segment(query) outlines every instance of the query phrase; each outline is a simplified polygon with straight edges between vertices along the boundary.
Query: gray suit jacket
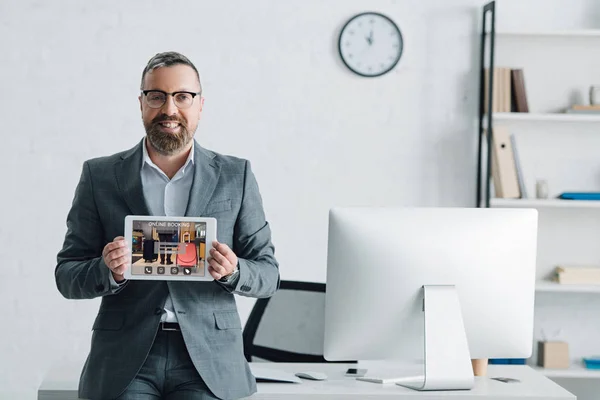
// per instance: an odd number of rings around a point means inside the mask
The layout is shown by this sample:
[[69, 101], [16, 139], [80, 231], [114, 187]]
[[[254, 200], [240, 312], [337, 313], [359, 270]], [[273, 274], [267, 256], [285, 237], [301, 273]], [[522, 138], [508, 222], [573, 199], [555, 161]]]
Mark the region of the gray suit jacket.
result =
[[193, 363], [210, 390], [221, 399], [233, 399], [248, 396], [256, 391], [256, 384], [243, 354], [241, 322], [232, 293], [259, 298], [272, 296], [279, 287], [279, 271], [272, 244], [270, 227], [265, 218], [258, 186], [248, 161], [229, 156], [220, 155], [202, 148], [195, 142], [195, 171], [186, 216], [216, 217], [217, 221], [217, 240], [230, 246], [239, 258], [240, 277], [235, 288], [228, 288], [216, 282], [129, 281], [121, 287], [110, 285], [109, 271], [101, 256], [104, 246], [116, 237], [124, 234], [124, 216], [129, 215], [148, 215], [141, 182], [142, 142], [128, 151], [86, 161], [75, 194], [72, 206], [67, 218], [67, 231], [62, 250], [58, 253], [55, 274], [58, 289], [67, 299], [89, 299], [102, 296], [101, 305], [93, 326], [91, 349], [82, 372], [79, 387], [79, 397], [94, 399], [114, 398], [124, 391], [143, 363], [153, 343], [167, 294], [171, 295], [185, 342]]

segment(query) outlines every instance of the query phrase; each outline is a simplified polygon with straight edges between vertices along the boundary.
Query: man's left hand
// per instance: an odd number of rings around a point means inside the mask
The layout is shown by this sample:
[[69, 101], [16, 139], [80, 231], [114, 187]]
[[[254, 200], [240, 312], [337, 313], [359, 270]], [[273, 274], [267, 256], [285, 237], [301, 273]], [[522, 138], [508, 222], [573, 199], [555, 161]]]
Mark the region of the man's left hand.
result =
[[226, 244], [215, 241], [212, 242], [213, 248], [210, 249], [210, 256], [208, 260], [209, 265], [208, 270], [212, 277], [216, 280], [218, 280], [225, 276], [229, 275], [235, 271], [238, 263], [238, 259], [234, 252]]

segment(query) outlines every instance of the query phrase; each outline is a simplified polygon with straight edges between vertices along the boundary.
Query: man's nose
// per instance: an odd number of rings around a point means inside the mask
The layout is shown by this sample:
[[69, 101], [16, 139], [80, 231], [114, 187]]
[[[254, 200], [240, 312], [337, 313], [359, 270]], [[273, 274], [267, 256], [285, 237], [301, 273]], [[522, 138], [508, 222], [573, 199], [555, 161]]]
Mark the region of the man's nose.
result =
[[178, 109], [177, 108], [174, 102], [174, 98], [171, 96], [167, 96], [165, 103], [162, 108], [163, 112], [167, 115], [169, 116], [174, 115], [176, 114]]

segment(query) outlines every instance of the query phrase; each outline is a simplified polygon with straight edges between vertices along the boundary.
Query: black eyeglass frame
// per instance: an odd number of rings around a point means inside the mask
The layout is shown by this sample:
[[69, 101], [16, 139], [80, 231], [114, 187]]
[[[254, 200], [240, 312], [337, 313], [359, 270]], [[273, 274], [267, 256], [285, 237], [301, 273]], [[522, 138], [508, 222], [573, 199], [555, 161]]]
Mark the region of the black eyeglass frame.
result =
[[[201, 95], [202, 92], [179, 91], [169, 93], [161, 90], [152, 89], [154, 90], [143, 90], [141, 91], [144, 96], [147, 105], [150, 106], [148, 103], [147, 98], [148, 93], [152, 92], [156, 92], [161, 93], [165, 95], [165, 100], [161, 106], [162, 107], [166, 102], [167, 97], [170, 95], [170, 96], [174, 97], [178, 94], [182, 94], [183, 93], [188, 94], [192, 96], [192, 103], [197, 95]], [[177, 104], [175, 101], [175, 105], [179, 108], [180, 108]], [[159, 108], [161, 107], [156, 107]]]

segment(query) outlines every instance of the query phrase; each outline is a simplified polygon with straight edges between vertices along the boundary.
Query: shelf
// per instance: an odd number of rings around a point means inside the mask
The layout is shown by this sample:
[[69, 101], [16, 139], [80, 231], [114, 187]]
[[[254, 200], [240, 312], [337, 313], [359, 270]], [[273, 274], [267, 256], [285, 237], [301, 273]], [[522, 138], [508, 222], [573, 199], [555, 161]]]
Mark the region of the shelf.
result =
[[549, 281], [537, 281], [536, 284], [536, 292], [553, 293], [559, 292], [566, 293], [600, 293], [600, 284], [596, 285], [590, 285], [568, 284], [560, 284], [555, 282]]
[[514, 199], [492, 198], [490, 201], [490, 207], [530, 208], [596, 208], [600, 208], [600, 201], [592, 200], [565, 200], [553, 198], [554, 199]]
[[567, 369], [556, 369], [542, 368], [538, 366], [532, 366], [532, 368], [549, 378], [591, 378], [596, 379], [600, 378], [600, 370], [587, 369], [580, 364], [573, 364]]
[[600, 37], [600, 29], [586, 29], [582, 30], [574, 30], [540, 31], [496, 31], [496, 37], [503, 36], [524, 36], [547, 37]]
[[[556, 113], [518, 113], [497, 113], [493, 114], [493, 120], [496, 122], [503, 122], [501, 121], [509, 122], [513, 121], [518, 122], [591, 122], [595, 123], [600, 122], [600, 114], [578, 114]], [[484, 116], [484, 124], [487, 120], [487, 116]]]

